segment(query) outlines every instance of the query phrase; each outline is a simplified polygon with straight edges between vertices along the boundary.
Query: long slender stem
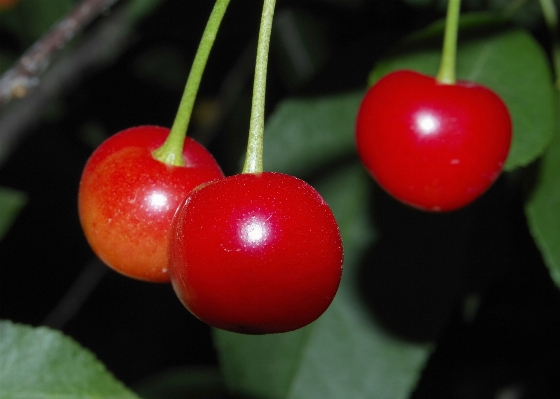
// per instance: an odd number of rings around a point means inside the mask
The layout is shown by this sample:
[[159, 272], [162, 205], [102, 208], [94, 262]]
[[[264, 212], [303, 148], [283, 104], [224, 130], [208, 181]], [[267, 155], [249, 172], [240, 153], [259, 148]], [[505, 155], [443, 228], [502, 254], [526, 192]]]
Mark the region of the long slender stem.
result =
[[275, 0], [265, 0], [264, 3], [258, 40], [254, 82], [249, 132], [249, 137], [245, 162], [243, 169], [243, 173], [258, 173], [263, 171], [263, 144], [265, 108], [266, 80], [269, 48], [275, 4]]
[[546, 23], [551, 36], [552, 56], [553, 65], [555, 76], [555, 85], [557, 89], [560, 89], [560, 37], [558, 33], [558, 21], [557, 10], [553, 0], [540, 0], [542, 10]]
[[460, 0], [449, 0], [448, 5], [446, 21], [442, 57], [439, 70], [436, 77], [437, 81], [444, 84], [455, 84], [456, 80], [456, 58], [457, 36], [458, 26], [460, 11]]
[[230, 0], [217, 0], [209, 18], [191, 68], [177, 114], [168, 137], [162, 146], [153, 152], [153, 156], [160, 161], [170, 165], [179, 166], [184, 166], [184, 162], [182, 152], [187, 130], [201, 79], [212, 47], [222, 20]]

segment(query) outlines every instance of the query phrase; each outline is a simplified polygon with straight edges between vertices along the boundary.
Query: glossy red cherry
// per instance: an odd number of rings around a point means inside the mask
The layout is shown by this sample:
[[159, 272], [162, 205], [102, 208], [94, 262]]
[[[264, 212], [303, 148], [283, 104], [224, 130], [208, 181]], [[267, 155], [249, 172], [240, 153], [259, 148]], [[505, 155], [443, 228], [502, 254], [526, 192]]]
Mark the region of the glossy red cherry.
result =
[[169, 129], [155, 126], [140, 126], [121, 131], [108, 139], [97, 148], [88, 160], [81, 178], [78, 199], [80, 221], [89, 244], [101, 260], [117, 271], [132, 278], [153, 282], [168, 282], [166, 247], [169, 230], [173, 216], [178, 206], [190, 192], [194, 188], [200, 184], [223, 177], [220, 167], [206, 149], [188, 137], [183, 148], [185, 167], [170, 166], [154, 159], [151, 152], [160, 147], [169, 133]]
[[194, 190], [179, 209], [174, 219], [170, 237], [169, 266], [171, 281], [177, 295], [187, 309], [201, 320], [214, 327], [231, 331], [250, 334], [280, 333], [297, 329], [314, 321], [328, 308], [336, 293], [342, 273], [343, 250], [338, 226], [330, 208], [315, 189], [300, 179], [280, 173], [265, 172], [260, 174], [240, 174], [206, 184]]
[[474, 83], [462, 82], [452, 85], [438, 83], [434, 78], [411, 71], [402, 70], [388, 74], [369, 89], [362, 103], [357, 117], [356, 140], [359, 155], [366, 168], [383, 189], [400, 201], [421, 209], [433, 211], [449, 211], [465, 206], [483, 194], [499, 176], [509, 151], [512, 133], [512, 124], [506, 105], [492, 90]]

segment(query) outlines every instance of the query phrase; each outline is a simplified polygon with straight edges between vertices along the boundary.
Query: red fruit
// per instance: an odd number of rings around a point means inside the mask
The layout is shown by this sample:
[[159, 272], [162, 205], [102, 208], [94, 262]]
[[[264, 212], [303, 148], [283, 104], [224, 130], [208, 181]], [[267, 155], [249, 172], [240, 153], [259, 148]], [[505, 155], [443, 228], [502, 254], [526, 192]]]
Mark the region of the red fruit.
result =
[[170, 237], [169, 266], [171, 281], [176, 293], [186, 308], [198, 318], [211, 326], [240, 333], [257, 334], [286, 332], [300, 328], [314, 321], [327, 309], [334, 297], [341, 278], [343, 254], [342, 243], [337, 223], [329, 207], [315, 189], [300, 179], [280, 173], [267, 172], [260, 174], [240, 174], [206, 184], [194, 190], [179, 209], [174, 219]]
[[190, 138], [185, 141], [183, 152], [185, 167], [170, 166], [153, 158], [152, 151], [161, 146], [169, 133], [169, 129], [155, 126], [140, 126], [121, 131], [103, 142], [90, 157], [83, 172], [80, 184], [78, 200], [80, 221], [89, 244], [101, 260], [117, 271], [132, 278], [154, 282], [169, 282], [166, 251], [168, 234], [173, 216], [178, 206], [191, 191], [200, 184], [223, 177], [220, 167], [206, 149]]
[[367, 170], [387, 192], [402, 202], [421, 209], [435, 211], [449, 211], [465, 206], [483, 194], [499, 176], [509, 151], [512, 133], [511, 119], [506, 106], [496, 94], [487, 88], [474, 83], [460, 82], [454, 85], [440, 84], [434, 78], [411, 71], [397, 71], [387, 75], [370, 88], [362, 103], [357, 117], [356, 138], [358, 153]]

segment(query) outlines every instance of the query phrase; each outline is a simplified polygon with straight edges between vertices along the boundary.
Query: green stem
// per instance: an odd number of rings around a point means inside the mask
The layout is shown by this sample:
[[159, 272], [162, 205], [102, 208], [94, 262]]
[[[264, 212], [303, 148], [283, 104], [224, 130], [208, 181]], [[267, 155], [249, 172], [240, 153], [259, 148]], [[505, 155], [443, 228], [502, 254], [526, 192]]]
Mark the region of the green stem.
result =
[[457, 37], [458, 25], [460, 13], [460, 0], [449, 0], [446, 19], [444, 39], [442, 55], [440, 66], [436, 78], [437, 81], [444, 84], [455, 84], [456, 80], [456, 59]]
[[183, 147], [194, 104], [200, 83], [208, 58], [222, 20], [230, 0], [216, 0], [215, 4], [204, 31], [192, 65], [173, 125], [167, 138], [161, 147], [153, 151], [153, 156], [158, 160], [167, 164], [177, 166], [184, 166], [183, 151]]
[[258, 39], [256, 62], [253, 92], [248, 144], [245, 162], [243, 169], [243, 173], [259, 173], [263, 171], [263, 142], [265, 110], [266, 79], [269, 48], [275, 4], [275, 0], [264, 0], [264, 3]]
[[560, 89], [560, 38], [558, 32], [558, 23], [557, 10], [553, 0], [540, 0], [541, 7], [546, 24], [551, 36], [552, 54], [553, 67], [555, 76], [555, 85], [557, 89]]

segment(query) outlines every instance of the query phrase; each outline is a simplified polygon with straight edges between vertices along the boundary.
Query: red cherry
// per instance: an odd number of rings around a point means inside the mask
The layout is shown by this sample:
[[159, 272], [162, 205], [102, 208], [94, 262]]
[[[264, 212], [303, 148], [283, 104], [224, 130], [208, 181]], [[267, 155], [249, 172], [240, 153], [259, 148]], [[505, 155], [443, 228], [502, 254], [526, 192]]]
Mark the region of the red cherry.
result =
[[198, 318], [211, 326], [235, 332], [251, 334], [279, 333], [298, 329], [314, 321], [328, 308], [336, 293], [342, 273], [343, 250], [338, 226], [330, 208], [315, 189], [300, 179], [280, 173], [266, 172], [259, 174], [239, 174], [203, 185], [193, 191], [175, 215], [170, 237], [169, 266], [171, 281], [177, 295], [186, 308]]
[[509, 151], [512, 133], [511, 119], [506, 106], [496, 94], [487, 88], [474, 83], [462, 82], [452, 85], [438, 83], [434, 78], [411, 71], [397, 71], [387, 75], [370, 88], [362, 103], [357, 117], [356, 140], [359, 155], [366, 168], [382, 188], [400, 201], [421, 209], [433, 211], [449, 211], [465, 206], [483, 194], [499, 176]]
[[175, 210], [193, 188], [202, 183], [223, 177], [220, 167], [206, 149], [190, 138], [185, 141], [183, 152], [185, 167], [170, 166], [153, 158], [152, 152], [163, 144], [169, 132], [167, 128], [152, 126], [140, 126], [121, 131], [103, 142], [90, 157], [83, 172], [80, 184], [78, 200], [80, 221], [89, 244], [101, 260], [117, 271], [132, 278], [154, 282], [169, 282], [166, 253], [168, 233]]

